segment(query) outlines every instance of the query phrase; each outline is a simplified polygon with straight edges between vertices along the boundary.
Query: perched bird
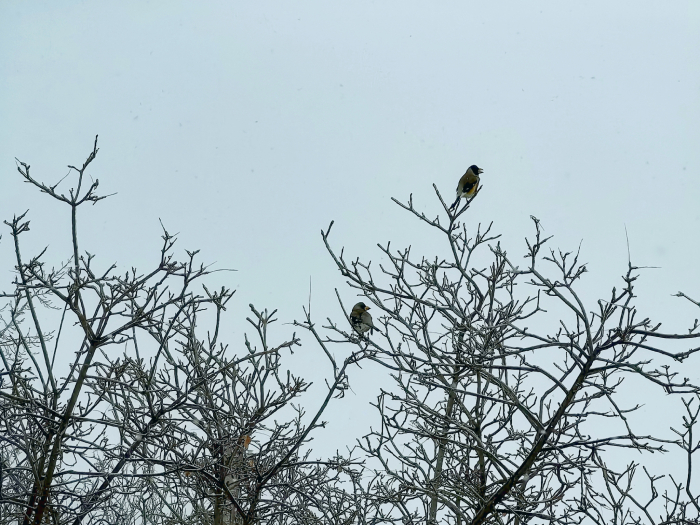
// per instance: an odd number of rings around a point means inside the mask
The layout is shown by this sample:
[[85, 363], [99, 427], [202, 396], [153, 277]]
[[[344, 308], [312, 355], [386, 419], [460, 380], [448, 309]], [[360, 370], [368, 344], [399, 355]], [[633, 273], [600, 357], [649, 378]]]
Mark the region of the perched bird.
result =
[[353, 329], [359, 334], [363, 334], [366, 332], [375, 328], [372, 321], [372, 318], [368, 311], [370, 307], [365, 305], [363, 302], [359, 302], [354, 305], [350, 314], [350, 319]]
[[468, 198], [474, 195], [478, 188], [479, 182], [479, 175], [484, 171], [475, 165], [471, 165], [460, 179], [457, 187], [456, 194], [457, 198], [450, 208], [450, 210], [454, 209], [457, 205], [462, 197]]

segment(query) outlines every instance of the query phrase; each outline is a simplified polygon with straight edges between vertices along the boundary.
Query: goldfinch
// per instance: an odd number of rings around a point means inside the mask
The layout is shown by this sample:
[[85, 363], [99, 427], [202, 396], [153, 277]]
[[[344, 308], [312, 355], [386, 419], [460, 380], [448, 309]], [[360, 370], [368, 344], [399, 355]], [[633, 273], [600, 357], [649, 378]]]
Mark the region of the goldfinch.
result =
[[372, 318], [368, 311], [370, 307], [365, 305], [363, 302], [359, 302], [354, 305], [350, 314], [350, 319], [352, 327], [358, 334], [362, 334], [375, 328], [372, 321]]
[[450, 208], [450, 210], [454, 209], [458, 204], [461, 197], [470, 198], [477, 191], [480, 179], [479, 176], [484, 171], [475, 165], [471, 165], [467, 170], [463, 176], [459, 180], [456, 192], [456, 199]]

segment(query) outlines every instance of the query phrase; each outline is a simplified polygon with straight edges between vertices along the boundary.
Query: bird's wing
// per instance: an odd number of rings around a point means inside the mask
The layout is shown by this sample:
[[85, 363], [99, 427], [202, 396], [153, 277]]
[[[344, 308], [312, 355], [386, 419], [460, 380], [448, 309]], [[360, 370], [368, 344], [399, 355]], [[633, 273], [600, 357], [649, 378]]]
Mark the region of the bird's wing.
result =
[[478, 185], [478, 178], [477, 180], [469, 182], [464, 185], [463, 193], [470, 195], [475, 192], [476, 189]]

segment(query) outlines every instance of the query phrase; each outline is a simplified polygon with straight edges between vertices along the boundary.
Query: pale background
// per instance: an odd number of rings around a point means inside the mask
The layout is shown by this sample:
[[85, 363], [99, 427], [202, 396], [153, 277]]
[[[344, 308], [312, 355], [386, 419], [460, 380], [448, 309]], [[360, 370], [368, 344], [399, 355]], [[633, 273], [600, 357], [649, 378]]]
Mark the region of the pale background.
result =
[[[451, 201], [458, 178], [472, 162], [484, 168], [484, 186], [467, 220], [493, 223], [509, 253], [524, 253], [523, 235], [531, 232], [530, 214], [541, 219], [555, 246], [573, 250], [582, 242], [582, 259], [590, 263], [584, 293], [590, 307], [619, 280], [627, 265], [626, 225], [634, 264], [661, 267], [644, 272], [638, 287], [643, 313], [664, 322], [668, 330], [684, 330], [700, 312], [670, 295], [681, 290], [700, 300], [700, 124], [700, 2], [693, 1], [507, 2], [171, 2], [1, 2], [0, 6], [0, 218], [30, 209], [32, 247], [49, 246], [48, 258], [56, 262], [68, 257], [69, 212], [20, 182], [13, 157], [29, 163], [36, 178], [53, 183], [86, 158], [97, 133], [101, 150], [89, 173], [99, 179], [102, 192], [118, 194], [81, 215], [82, 248], [98, 255], [98, 264], [146, 269], [157, 262], [161, 219], [170, 232], [179, 232], [179, 248], [200, 249], [204, 260], [238, 272], [215, 276], [236, 288], [224, 337], [238, 350], [249, 305], [279, 309], [279, 339], [294, 330], [287, 322], [301, 318], [312, 278], [312, 307], [316, 320], [342, 319], [332, 289], [338, 286], [347, 304], [355, 302], [324, 249], [318, 232], [335, 219], [332, 240], [352, 255], [378, 259], [377, 243], [420, 244], [428, 231], [389, 201], [413, 194], [417, 206], [431, 215], [438, 213], [432, 183]], [[368, 404], [385, 378], [384, 372], [368, 366], [351, 374], [352, 392], [328, 412], [330, 438], [316, 435], [319, 453], [352, 443], [375, 417]], [[308, 344], [290, 361], [299, 372], [320, 384], [328, 369], [316, 347]], [[12, 277], [12, 247], [6, 226], [0, 244], [0, 289], [7, 290]]]

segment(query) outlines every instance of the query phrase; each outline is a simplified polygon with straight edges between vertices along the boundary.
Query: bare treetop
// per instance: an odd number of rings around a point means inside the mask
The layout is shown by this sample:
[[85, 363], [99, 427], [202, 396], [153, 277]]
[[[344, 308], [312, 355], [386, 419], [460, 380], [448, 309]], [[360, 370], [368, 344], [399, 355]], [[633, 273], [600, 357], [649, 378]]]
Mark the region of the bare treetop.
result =
[[[392, 250], [391, 244], [381, 245], [382, 265], [348, 259], [331, 248], [328, 231], [322, 236], [341, 275], [381, 313], [376, 323], [383, 335], [370, 339], [377, 361], [390, 370], [396, 385], [384, 387], [375, 405], [383, 423], [360, 443], [361, 450], [375, 459], [374, 476], [368, 486], [368, 498], [374, 502], [368, 523], [523, 523], [534, 519], [552, 523], [689, 523], [698, 517], [698, 499], [690, 485], [693, 446], [692, 429], [697, 413], [698, 386], [682, 375], [681, 365], [697, 353], [698, 322], [692, 323], [686, 334], [662, 333], [659, 323], [638, 316], [634, 303], [634, 286], [639, 270], [630, 263], [618, 289], [587, 307], [579, 295], [587, 265], [579, 263], [579, 254], [547, 249], [550, 239], [543, 236], [540, 221], [533, 217], [534, 231], [524, 258], [513, 259], [501, 245], [491, 225], [482, 228], [469, 213], [471, 200], [452, 213], [435, 187], [444, 214], [432, 219], [416, 209], [412, 197], [405, 203], [394, 201], [426, 227], [419, 233], [443, 236], [445, 256], [417, 255], [411, 247]], [[623, 381], [643, 381], [662, 394], [682, 394], [692, 424], [674, 440], [669, 431], [647, 435], [636, 432], [629, 416], [641, 405], [627, 406], [622, 388]], [[660, 452], [676, 446], [689, 452], [686, 484], [645, 472], [642, 483], [653, 490], [632, 490], [639, 463], [633, 461], [621, 472], [607, 464], [621, 450]]]
[[[249, 335], [232, 342], [224, 328], [234, 291], [206, 284], [214, 269], [200, 261], [197, 250], [176, 255], [176, 239], [164, 228], [154, 268], [118, 272], [116, 264], [103, 267], [79, 240], [83, 205], [102, 201], [97, 179], [88, 183], [87, 171], [98, 154], [97, 141], [84, 163], [54, 185], [39, 182], [26, 163], [17, 161], [21, 179], [70, 210], [70, 259], [52, 262], [44, 250], [28, 256], [25, 247], [30, 230], [27, 212], [5, 222], [16, 266], [14, 280], [1, 294], [0, 323], [0, 524], [252, 525], [257, 524], [579, 524], [662, 525], [699, 523], [700, 507], [692, 466], [699, 446], [695, 432], [700, 410], [700, 387], [686, 377], [698, 354], [697, 290], [677, 293], [691, 313], [684, 333], [663, 331], [659, 322], [640, 315], [634, 302], [639, 269], [631, 263], [610, 294], [591, 303], [584, 278], [592, 279], [578, 253], [556, 250], [535, 217], [525, 253], [513, 256], [491, 224], [479, 224], [470, 206], [485, 188], [479, 185], [462, 205], [449, 209], [436, 187], [440, 211], [431, 219], [412, 202], [393, 201], [415, 221], [411, 231], [441, 240], [437, 253], [379, 244], [378, 261], [354, 259], [332, 245], [331, 224], [321, 235], [331, 259], [348, 283], [348, 289], [335, 291], [341, 313], [336, 320], [325, 312], [320, 325], [312, 315], [310, 301], [292, 327], [308, 337], [271, 331], [278, 311], [248, 306]], [[335, 399], [349, 393], [352, 373], [360, 373], [360, 366], [382, 366], [389, 378], [374, 403], [378, 424], [370, 427], [354, 449], [328, 458], [315, 458], [310, 441], [320, 438]], [[303, 342], [325, 357], [329, 371], [320, 394], [310, 395], [308, 381], [290, 372], [284, 359]], [[649, 411], [682, 409], [684, 418], [670, 429], [640, 425], [640, 404], [650, 396], [657, 402]], [[652, 469], [647, 460], [652, 452], [670, 458], [667, 470]]]
[[[72, 259], [53, 267], [44, 252], [27, 257], [20, 248], [30, 226], [25, 213], [8, 222], [16, 258], [14, 290], [6, 291], [0, 330], [0, 401], [2, 448], [0, 455], [0, 523], [175, 523], [257, 523], [261, 520], [285, 523], [350, 513], [349, 495], [338, 487], [354, 470], [353, 461], [340, 458], [323, 461], [311, 458], [308, 446], [312, 432], [324, 424], [320, 418], [331, 400], [347, 388], [347, 367], [363, 359], [363, 351], [354, 352], [342, 363], [333, 362], [334, 374], [323, 401], [299, 405], [309, 383], [285, 371], [281, 361], [285, 353], [301, 343], [295, 334], [275, 344], [267, 332], [276, 314], [250, 306], [253, 337], [236, 349], [222, 340], [223, 315], [234, 293], [228, 287], [212, 291], [204, 282], [214, 269], [198, 261], [198, 251], [186, 251], [184, 259], [174, 255], [175, 237], [163, 228], [159, 262], [151, 270], [118, 272], [115, 264], [103, 269], [80, 243], [78, 209], [86, 203], [96, 204], [106, 196], [98, 194], [99, 180], [88, 183], [86, 171], [98, 154], [97, 141], [82, 167], [71, 166], [72, 179], [49, 185], [35, 179], [26, 163], [18, 161], [18, 173], [28, 183], [70, 208]], [[59, 189], [69, 182], [73, 184], [66, 192]]]

